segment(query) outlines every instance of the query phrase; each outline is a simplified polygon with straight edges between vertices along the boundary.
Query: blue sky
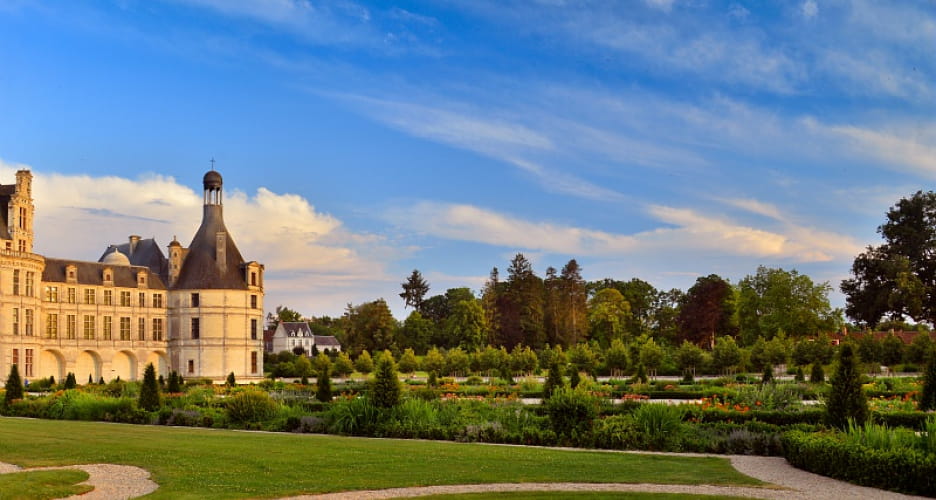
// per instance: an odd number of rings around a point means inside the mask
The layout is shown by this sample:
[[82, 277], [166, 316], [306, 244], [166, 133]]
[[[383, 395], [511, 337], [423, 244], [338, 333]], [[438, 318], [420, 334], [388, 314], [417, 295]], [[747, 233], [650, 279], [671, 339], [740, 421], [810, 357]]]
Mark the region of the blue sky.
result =
[[436, 294], [456, 285], [479, 289], [493, 265], [503, 270], [518, 250], [531, 258], [539, 275], [576, 257], [587, 279], [640, 277], [660, 288], [688, 288], [697, 276], [717, 273], [735, 282], [762, 265], [792, 268], [837, 287], [858, 251], [879, 241], [875, 231], [889, 205], [919, 189], [931, 189], [936, 175], [936, 8], [931, 1], [804, 0], [787, 2], [502, 0], [377, 2], [281, 0], [160, 0], [64, 1], [4, 0], [0, 2], [0, 174], [6, 183], [23, 164], [36, 173], [37, 251], [52, 256], [96, 260], [107, 245], [137, 233], [168, 245], [174, 235], [187, 245], [200, 219], [200, 180], [213, 157], [225, 179], [227, 223], [244, 254], [267, 265], [267, 309], [283, 303], [308, 315], [340, 314], [345, 305], [385, 297], [402, 320], [399, 284], [415, 267], [424, 273]]

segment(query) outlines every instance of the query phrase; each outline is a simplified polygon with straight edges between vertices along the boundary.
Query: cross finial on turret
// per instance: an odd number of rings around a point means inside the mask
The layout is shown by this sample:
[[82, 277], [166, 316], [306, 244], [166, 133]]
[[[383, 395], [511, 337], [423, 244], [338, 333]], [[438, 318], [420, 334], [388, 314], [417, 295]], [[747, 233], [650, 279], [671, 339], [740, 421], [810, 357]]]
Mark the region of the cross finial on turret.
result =
[[211, 165], [211, 170], [215, 170], [215, 159], [212, 157], [210, 161]]

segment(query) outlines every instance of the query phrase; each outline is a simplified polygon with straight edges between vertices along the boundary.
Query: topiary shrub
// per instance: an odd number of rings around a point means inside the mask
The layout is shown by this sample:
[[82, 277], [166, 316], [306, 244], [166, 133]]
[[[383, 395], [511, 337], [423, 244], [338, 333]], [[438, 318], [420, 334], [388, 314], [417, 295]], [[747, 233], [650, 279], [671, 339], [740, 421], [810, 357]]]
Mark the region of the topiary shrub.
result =
[[144, 376], [138, 401], [139, 408], [148, 411], [157, 411], [161, 405], [161, 398], [159, 386], [156, 378], [155, 369], [152, 363], [149, 363], [144, 371]]
[[843, 429], [847, 427], [849, 419], [860, 425], [867, 420], [868, 414], [867, 400], [861, 384], [861, 376], [856, 358], [850, 344], [846, 344], [841, 347], [836, 367], [836, 371], [831, 380], [831, 390], [826, 404], [827, 416], [827, 423], [831, 426]]
[[825, 374], [822, 366], [820, 362], [815, 362], [812, 366], [810, 376], [810, 383], [824, 383], [825, 379]]
[[554, 361], [549, 367], [546, 379], [543, 386], [542, 398], [545, 402], [554, 392], [556, 390], [565, 386], [560, 365]]
[[372, 385], [373, 403], [380, 408], [389, 408], [394, 406], [400, 402], [402, 388], [399, 381], [396, 366], [392, 356], [388, 352], [379, 357], [376, 367], [375, 379]]
[[321, 402], [330, 402], [332, 399], [332, 391], [330, 378], [329, 376], [330, 368], [326, 366], [319, 371], [316, 390], [316, 399]]
[[919, 404], [919, 409], [922, 411], [936, 410], [936, 351], [931, 349], [928, 355], [922, 390], [920, 395]]
[[23, 399], [24, 395], [24, 391], [18, 368], [16, 364], [12, 364], [11, 367], [10, 372], [5, 385], [5, 393], [4, 400], [7, 405], [16, 400]]
[[74, 373], [69, 372], [66, 377], [63, 388], [66, 390], [73, 389], [77, 387], [77, 383], [76, 378]]

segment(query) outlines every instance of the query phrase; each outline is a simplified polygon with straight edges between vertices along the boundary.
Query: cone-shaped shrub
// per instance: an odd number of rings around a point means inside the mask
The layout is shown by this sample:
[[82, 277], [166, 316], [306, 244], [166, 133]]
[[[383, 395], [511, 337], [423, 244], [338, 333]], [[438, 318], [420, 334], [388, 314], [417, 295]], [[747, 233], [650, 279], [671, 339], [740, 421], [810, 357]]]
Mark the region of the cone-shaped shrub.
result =
[[928, 357], [922, 390], [919, 403], [919, 409], [922, 411], [936, 410], [936, 350], [931, 349], [928, 355]]
[[167, 393], [178, 393], [182, 392], [181, 387], [181, 378], [178, 373], [173, 370], [169, 375], [167, 385]]
[[401, 396], [401, 389], [396, 366], [392, 356], [388, 352], [384, 355], [380, 356], [377, 363], [375, 373], [375, 379], [373, 383], [373, 401], [376, 406], [384, 408], [389, 408], [394, 406], [399, 403]]
[[820, 362], [814, 362], [811, 369], [810, 380], [811, 383], [823, 383], [825, 380], [825, 376], [824, 371]]
[[138, 403], [139, 408], [149, 411], [155, 411], [159, 409], [161, 405], [161, 400], [160, 391], [153, 363], [149, 363], [145, 369], [143, 381], [140, 391]]
[[232, 372], [234, 371], [230, 372], [226, 379], [226, 383], [227, 387], [234, 387], [236, 384], [236, 380], [234, 372]]
[[544, 402], [552, 395], [555, 390], [564, 387], [564, 380], [563, 380], [561, 368], [558, 363], [554, 361], [550, 366], [548, 372], [543, 388], [543, 393], [542, 398]]
[[5, 397], [4, 399], [7, 404], [15, 400], [23, 399], [24, 395], [24, 391], [17, 365], [13, 364], [11, 367], [10, 372], [5, 385]]
[[76, 378], [74, 373], [69, 372], [66, 377], [64, 384], [64, 389], [68, 390], [69, 389], [73, 389], [77, 387], [77, 383]]
[[858, 424], [862, 424], [867, 420], [868, 414], [867, 400], [861, 385], [859, 367], [851, 345], [846, 344], [841, 347], [835, 372], [830, 381], [831, 389], [826, 406], [828, 424], [843, 429], [847, 427], [849, 419]]
[[330, 368], [326, 366], [319, 370], [317, 381], [316, 396], [316, 400], [323, 402], [330, 402], [332, 399], [332, 393], [330, 377]]

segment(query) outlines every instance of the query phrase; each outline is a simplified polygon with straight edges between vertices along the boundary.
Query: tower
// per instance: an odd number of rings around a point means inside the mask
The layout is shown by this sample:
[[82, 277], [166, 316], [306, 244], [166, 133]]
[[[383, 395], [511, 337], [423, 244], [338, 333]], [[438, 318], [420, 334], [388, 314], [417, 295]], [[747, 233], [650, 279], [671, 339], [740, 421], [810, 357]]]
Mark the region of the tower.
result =
[[238, 380], [262, 378], [262, 278], [263, 265], [245, 261], [225, 225], [223, 218], [223, 183], [221, 175], [216, 170], [211, 170], [203, 176], [203, 218], [200, 226], [188, 247], [184, 248], [175, 240], [169, 246], [170, 318], [170, 350], [172, 367], [184, 375], [222, 379], [232, 371]]
[[33, 227], [34, 207], [31, 192], [32, 173], [24, 169], [16, 172], [16, 183], [13, 193], [9, 198], [7, 214], [8, 229], [11, 239], [11, 249], [19, 252], [32, 253], [34, 238]]

